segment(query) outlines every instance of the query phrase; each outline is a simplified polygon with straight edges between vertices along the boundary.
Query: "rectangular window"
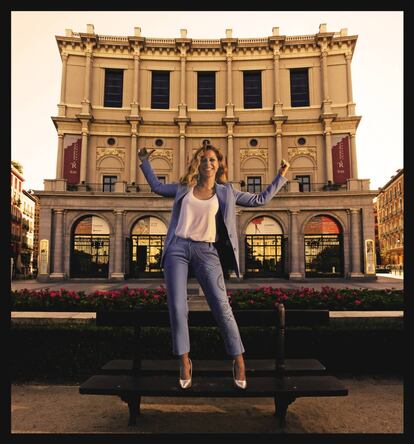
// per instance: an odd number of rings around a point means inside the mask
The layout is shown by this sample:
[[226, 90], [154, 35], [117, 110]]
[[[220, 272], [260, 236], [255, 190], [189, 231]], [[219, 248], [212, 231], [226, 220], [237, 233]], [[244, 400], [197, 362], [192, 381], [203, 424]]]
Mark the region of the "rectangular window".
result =
[[103, 191], [106, 192], [111, 192], [115, 190], [115, 183], [117, 180], [117, 176], [103, 176]]
[[247, 191], [251, 193], [260, 193], [261, 191], [261, 177], [259, 176], [251, 176], [247, 177]]
[[310, 176], [308, 175], [299, 175], [301, 176], [296, 176], [295, 179], [296, 180], [299, 182], [299, 190], [302, 192], [309, 192], [310, 190]]
[[243, 76], [244, 104], [244, 108], [262, 108], [262, 99], [261, 76], [261, 71], [244, 71]]
[[309, 98], [309, 87], [308, 72], [308, 68], [301, 68], [299, 69], [290, 69], [290, 81], [291, 103], [291, 107], [304, 107], [310, 105]]
[[104, 102], [104, 107], [122, 107], [123, 85], [123, 69], [105, 69], [105, 79]]
[[170, 80], [170, 72], [166, 71], [153, 71], [152, 74], [151, 104], [151, 108], [156, 109], [169, 109]]
[[215, 109], [215, 99], [216, 95], [215, 86], [215, 72], [198, 72], [197, 81], [197, 109]]

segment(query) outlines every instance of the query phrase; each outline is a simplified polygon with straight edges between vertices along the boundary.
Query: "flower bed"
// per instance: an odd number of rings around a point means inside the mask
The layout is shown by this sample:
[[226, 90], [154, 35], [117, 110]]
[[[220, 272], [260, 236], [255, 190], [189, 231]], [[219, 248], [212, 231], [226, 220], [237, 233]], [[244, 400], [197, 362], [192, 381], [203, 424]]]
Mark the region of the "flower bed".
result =
[[[346, 288], [336, 289], [329, 287], [324, 287], [319, 291], [312, 288], [305, 288], [290, 290], [282, 290], [278, 288], [263, 286], [256, 289], [228, 291], [229, 301], [233, 309], [273, 309], [276, 303], [282, 302], [287, 309], [318, 309], [341, 310], [403, 310], [404, 304], [404, 291], [391, 289], [385, 290], [353, 289]], [[23, 311], [72, 311], [121, 310], [131, 310], [140, 305], [147, 309], [167, 309], [167, 298], [166, 289], [162, 286], [156, 289], [132, 289], [125, 286], [119, 290], [105, 291], [97, 291], [87, 294], [83, 291], [70, 291], [63, 289], [58, 291], [25, 289], [11, 292], [11, 309]]]

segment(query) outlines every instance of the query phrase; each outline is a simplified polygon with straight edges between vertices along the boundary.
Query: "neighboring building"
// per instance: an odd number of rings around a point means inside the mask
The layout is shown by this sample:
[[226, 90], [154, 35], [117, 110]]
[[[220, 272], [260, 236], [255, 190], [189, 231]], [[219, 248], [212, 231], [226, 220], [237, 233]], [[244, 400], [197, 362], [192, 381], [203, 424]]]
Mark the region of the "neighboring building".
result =
[[24, 181], [23, 172], [21, 167], [17, 162], [12, 162], [11, 165], [11, 240], [11, 250], [10, 255], [12, 263], [12, 275], [14, 276], [18, 273], [20, 273], [21, 264], [22, 220], [22, 185]]
[[35, 208], [34, 225], [33, 248], [33, 273], [37, 275], [38, 267], [39, 245], [39, 232], [40, 210], [40, 203], [38, 197], [35, 195], [33, 190], [29, 190], [29, 192], [35, 201]]
[[379, 245], [378, 224], [378, 219], [377, 202], [377, 198], [376, 196], [373, 200], [373, 207], [375, 230], [375, 245], [376, 265], [379, 266], [381, 265], [380, 245]]
[[395, 175], [380, 189], [375, 202], [377, 208], [378, 220], [378, 240], [380, 255], [380, 261], [381, 265], [391, 265], [403, 267], [404, 261], [404, 169], [399, 169]]
[[[346, 29], [329, 33], [323, 23], [315, 35], [282, 36], [276, 26], [269, 37], [241, 39], [233, 37], [231, 30], [226, 30], [226, 38], [204, 40], [188, 38], [185, 29], [177, 39], [143, 38], [138, 27], [131, 37], [96, 35], [93, 25], [87, 25], [87, 33], [76, 33], [71, 30], [56, 38], [62, 61], [61, 93], [57, 116], [51, 117], [58, 133], [56, 179], [45, 179], [45, 190], [35, 192], [40, 198], [39, 280], [91, 277], [118, 280], [162, 275], [159, 262], [173, 201], [150, 192], [137, 160], [137, 149], [144, 147], [155, 149], [151, 162], [157, 176], [167, 184], [179, 180], [192, 154], [206, 139], [222, 150], [227, 160], [229, 181], [242, 191], [259, 192], [274, 178], [283, 157], [291, 163], [287, 185], [266, 207], [237, 209], [241, 273], [246, 277], [277, 277], [293, 279], [320, 277], [375, 278], [373, 197], [377, 192], [369, 190], [369, 179], [359, 179], [357, 171], [356, 132], [361, 116], [356, 116], [352, 93], [351, 62], [358, 36], [348, 36]], [[224, 268], [229, 266], [224, 257]]]
[[33, 263], [35, 259], [34, 247], [35, 229], [35, 210], [37, 198], [24, 189], [22, 192], [22, 231], [21, 254], [22, 267], [21, 272], [24, 276], [34, 275], [34, 268]]

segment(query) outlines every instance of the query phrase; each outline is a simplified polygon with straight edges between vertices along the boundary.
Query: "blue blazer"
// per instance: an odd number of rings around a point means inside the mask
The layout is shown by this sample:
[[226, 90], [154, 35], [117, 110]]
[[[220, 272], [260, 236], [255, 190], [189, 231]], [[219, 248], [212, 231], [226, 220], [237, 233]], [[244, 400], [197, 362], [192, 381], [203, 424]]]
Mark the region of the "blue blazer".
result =
[[[239, 266], [239, 246], [236, 223], [236, 205], [248, 207], [265, 206], [287, 181], [287, 178], [282, 176], [278, 173], [272, 182], [263, 192], [256, 194], [246, 192], [242, 192], [234, 188], [230, 183], [222, 184], [216, 183], [216, 193], [219, 203], [219, 210], [216, 217], [216, 226], [224, 228], [219, 233], [219, 237], [223, 245], [225, 237], [231, 247], [231, 252], [230, 256], [232, 260], [234, 269], [238, 277], [240, 277]], [[175, 198], [173, 205], [171, 219], [164, 244], [161, 260], [161, 267], [163, 267], [164, 258], [168, 247], [174, 237], [179, 218], [180, 211], [183, 198], [189, 190], [189, 187], [185, 184], [176, 183], [166, 184], [161, 183], [155, 175], [149, 162], [146, 158], [140, 166], [143, 173], [149, 184], [152, 191], [162, 196]]]

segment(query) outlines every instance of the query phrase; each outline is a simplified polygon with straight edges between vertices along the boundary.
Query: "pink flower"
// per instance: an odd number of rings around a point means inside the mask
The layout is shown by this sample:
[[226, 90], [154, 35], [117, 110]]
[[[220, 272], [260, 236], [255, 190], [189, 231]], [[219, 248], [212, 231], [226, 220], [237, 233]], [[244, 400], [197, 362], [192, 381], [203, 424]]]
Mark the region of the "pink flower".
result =
[[354, 301], [355, 306], [356, 305], [360, 305], [362, 302], [361, 301], [357, 299], [357, 300]]

